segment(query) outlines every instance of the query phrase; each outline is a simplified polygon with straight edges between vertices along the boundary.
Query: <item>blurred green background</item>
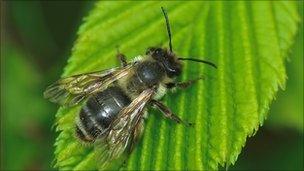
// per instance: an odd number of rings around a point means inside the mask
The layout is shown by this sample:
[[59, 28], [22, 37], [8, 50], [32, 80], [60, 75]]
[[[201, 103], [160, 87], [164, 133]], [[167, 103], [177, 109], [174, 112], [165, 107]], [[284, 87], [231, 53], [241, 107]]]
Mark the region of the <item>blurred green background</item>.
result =
[[[52, 128], [58, 106], [54, 105], [43, 99], [42, 94], [47, 85], [59, 78], [65, 65], [76, 37], [76, 33], [82, 19], [93, 6], [94, 2], [70, 1], [55, 2], [47, 1], [40, 2], [36, 1], [23, 2], [19, 1], [1, 1], [1, 170], [52, 170], [53, 153], [56, 134]], [[264, 124], [253, 138], [248, 139], [247, 143], [234, 166], [230, 166], [229, 170], [253, 170], [257, 169], [270, 170], [303, 170], [303, 52], [303, 2], [299, 2], [299, 9], [302, 19], [296, 41], [289, 54], [289, 60], [286, 64], [288, 75], [288, 79], [285, 91], [280, 91], [277, 96], [277, 100], [272, 104], [268, 118]]]

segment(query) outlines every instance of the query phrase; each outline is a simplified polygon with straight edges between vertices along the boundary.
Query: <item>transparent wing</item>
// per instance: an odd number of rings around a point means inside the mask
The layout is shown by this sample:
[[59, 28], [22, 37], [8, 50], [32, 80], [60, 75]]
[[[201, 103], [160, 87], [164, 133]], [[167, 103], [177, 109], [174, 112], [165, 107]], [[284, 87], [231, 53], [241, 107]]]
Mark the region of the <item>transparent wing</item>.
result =
[[63, 78], [57, 81], [53, 84], [48, 87], [47, 88], [44, 93], [44, 97], [48, 99], [52, 102], [62, 105], [70, 107], [78, 104], [85, 99], [90, 95], [96, 92], [104, 90], [108, 86], [115, 81], [127, 75], [132, 67], [132, 65], [130, 65], [121, 68], [117, 68], [106, 70], [83, 74], [71, 76], [66, 78]]
[[116, 159], [120, 158], [126, 150], [132, 148], [143, 128], [143, 124], [142, 119], [144, 112], [144, 108], [149, 101], [152, 97], [154, 93], [154, 89], [149, 89], [142, 92], [129, 106], [125, 108], [120, 112], [118, 116], [112, 123], [106, 132], [100, 137], [96, 143], [95, 150], [98, 154], [99, 157], [98, 162], [99, 168], [103, 169], [107, 168], [108, 164]]

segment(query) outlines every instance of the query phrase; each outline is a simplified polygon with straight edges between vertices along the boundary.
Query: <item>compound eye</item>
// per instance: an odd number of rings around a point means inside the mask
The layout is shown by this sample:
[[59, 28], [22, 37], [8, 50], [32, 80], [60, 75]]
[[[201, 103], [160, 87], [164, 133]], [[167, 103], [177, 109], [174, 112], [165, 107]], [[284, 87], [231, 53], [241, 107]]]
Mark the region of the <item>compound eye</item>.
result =
[[181, 67], [180, 64], [176, 63], [172, 61], [167, 60], [163, 62], [163, 66], [164, 65], [168, 75], [170, 78], [176, 76], [180, 75], [181, 71]]
[[155, 48], [155, 54], [159, 54], [158, 55], [163, 53], [163, 50], [161, 48], [157, 48], [156, 50]]
[[165, 56], [165, 54], [163, 50], [164, 49], [158, 48], [156, 49], [155, 49], [153, 54], [152, 54], [154, 58], [158, 58], [159, 59]]

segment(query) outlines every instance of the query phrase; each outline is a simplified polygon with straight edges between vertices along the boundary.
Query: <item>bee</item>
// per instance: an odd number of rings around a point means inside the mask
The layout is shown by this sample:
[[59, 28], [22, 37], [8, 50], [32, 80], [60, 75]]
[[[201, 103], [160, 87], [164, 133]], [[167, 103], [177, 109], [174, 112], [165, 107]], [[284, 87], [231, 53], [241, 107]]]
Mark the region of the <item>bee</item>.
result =
[[126, 57], [118, 51], [117, 56], [122, 66], [112, 69], [76, 75], [61, 79], [48, 87], [44, 93], [44, 97], [55, 103], [59, 104], [66, 107], [70, 107], [82, 104], [82, 107], [76, 120], [75, 129], [75, 134], [81, 142], [95, 144], [95, 149], [100, 152], [99, 165], [104, 168], [113, 160], [117, 159], [125, 152], [131, 152], [133, 148], [140, 138], [144, 127], [144, 120], [146, 117], [146, 107], [152, 106], [159, 110], [167, 118], [179, 123], [186, 123], [176, 115], [166, 106], [160, 101], [161, 97], [165, 95], [167, 89], [185, 88], [201, 78], [202, 77], [184, 82], [178, 82], [175, 80], [182, 72], [182, 65], [181, 61], [186, 60], [204, 63], [216, 68], [216, 65], [211, 62], [203, 60], [191, 58], [182, 58], [177, 56], [172, 49], [171, 31], [168, 16], [165, 9], [161, 7], [162, 12], [164, 15], [169, 41], [169, 51], [165, 48], [155, 47], [148, 48], [145, 55], [141, 56], [130, 62], [126, 62]]

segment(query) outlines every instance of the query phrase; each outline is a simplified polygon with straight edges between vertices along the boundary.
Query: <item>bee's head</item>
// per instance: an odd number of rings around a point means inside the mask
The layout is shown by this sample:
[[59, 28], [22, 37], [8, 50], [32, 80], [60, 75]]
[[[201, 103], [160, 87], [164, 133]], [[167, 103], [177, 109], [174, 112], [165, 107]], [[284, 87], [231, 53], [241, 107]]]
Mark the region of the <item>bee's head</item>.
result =
[[216, 68], [216, 65], [211, 62], [203, 60], [192, 58], [185, 58], [177, 57], [173, 52], [171, 34], [170, 26], [168, 16], [166, 11], [162, 6], [161, 8], [164, 15], [169, 39], [169, 50], [168, 50], [164, 48], [154, 47], [148, 48], [146, 55], [150, 56], [159, 63], [163, 66], [164, 70], [165, 68], [166, 73], [170, 78], [179, 76], [181, 74], [182, 66], [181, 62], [182, 60], [186, 60], [204, 63], [214, 67]]
[[151, 47], [150, 49], [149, 47], [146, 53], [146, 54], [150, 56], [155, 60], [161, 64], [164, 68], [169, 78], [170, 77], [175, 77], [181, 74], [182, 65], [174, 53], [166, 49]]

